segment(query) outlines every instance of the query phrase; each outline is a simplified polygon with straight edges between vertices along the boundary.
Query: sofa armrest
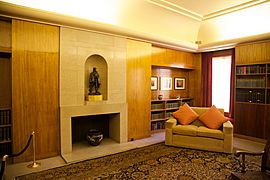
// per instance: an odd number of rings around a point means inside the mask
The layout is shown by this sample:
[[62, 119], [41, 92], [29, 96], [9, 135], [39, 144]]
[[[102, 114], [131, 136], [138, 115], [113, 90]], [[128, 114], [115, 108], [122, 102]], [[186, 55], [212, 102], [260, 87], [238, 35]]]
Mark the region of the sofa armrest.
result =
[[233, 126], [231, 122], [229, 121], [227, 121], [223, 123], [223, 127], [224, 139], [224, 152], [227, 153], [232, 153], [233, 151]]
[[171, 118], [167, 120], [165, 124], [165, 128], [169, 128], [172, 129], [175, 125], [176, 127], [177, 121], [175, 118], [171, 117]]
[[231, 122], [229, 121], [227, 121], [223, 123], [223, 130], [224, 134], [232, 134], [233, 132], [233, 126]]
[[165, 123], [165, 144], [168, 145], [173, 145], [173, 127], [175, 127], [177, 123], [177, 120], [174, 118], [172, 117], [168, 119]]

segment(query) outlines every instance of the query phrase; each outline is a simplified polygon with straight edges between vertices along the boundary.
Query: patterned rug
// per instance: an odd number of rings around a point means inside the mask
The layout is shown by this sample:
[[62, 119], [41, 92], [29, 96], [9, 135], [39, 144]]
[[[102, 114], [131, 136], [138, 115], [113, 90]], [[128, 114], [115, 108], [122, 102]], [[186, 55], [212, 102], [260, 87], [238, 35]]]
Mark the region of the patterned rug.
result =
[[[61, 167], [21, 176], [16, 178], [18, 180], [41, 179], [108, 179], [178, 179], [182, 180], [201, 179], [231, 179], [230, 175], [232, 171], [240, 172], [239, 159], [232, 154], [228, 154], [195, 150], [167, 146], [163, 143], [157, 144], [124, 152], [95, 159], [67, 165]], [[260, 170], [260, 157], [246, 157], [247, 163], [246, 165], [248, 170]]]

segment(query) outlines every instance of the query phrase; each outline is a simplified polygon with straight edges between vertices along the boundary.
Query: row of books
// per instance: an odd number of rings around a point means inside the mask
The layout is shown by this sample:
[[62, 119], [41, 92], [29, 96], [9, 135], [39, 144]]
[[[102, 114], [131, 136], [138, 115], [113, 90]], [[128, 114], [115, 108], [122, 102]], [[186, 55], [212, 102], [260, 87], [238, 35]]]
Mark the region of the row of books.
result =
[[1, 127], [0, 130], [0, 141], [7, 141], [11, 140], [11, 127]]
[[154, 130], [165, 129], [165, 122], [163, 121], [159, 121], [161, 122], [152, 122], [151, 125], [151, 130]]
[[174, 112], [166, 112], [166, 118], [168, 118], [172, 117], [172, 113]]
[[163, 103], [159, 104], [151, 104], [151, 109], [164, 109]]
[[177, 102], [173, 103], [168, 103], [166, 104], [166, 108], [178, 108], [179, 107], [179, 103]]
[[266, 73], [266, 66], [264, 65], [255, 65], [251, 66], [241, 66], [236, 68], [236, 74], [239, 75], [254, 74], [261, 74]]
[[6, 143], [8, 144], [1, 144], [0, 149], [0, 155], [1, 157], [7, 154], [12, 154], [12, 148], [11, 143]]
[[163, 119], [164, 117], [164, 113], [160, 112], [162, 113], [151, 113], [151, 118], [152, 120], [157, 119]]
[[254, 87], [265, 88], [265, 77], [260, 77], [258, 78], [240, 78], [236, 79], [236, 86], [237, 88], [246, 87]]
[[10, 119], [11, 115], [11, 111], [9, 110], [0, 110], [0, 125], [12, 124], [11, 123], [11, 117]]
[[238, 102], [242, 102], [259, 103], [265, 103], [265, 93], [264, 91], [256, 90], [237, 90], [236, 95], [236, 101]]

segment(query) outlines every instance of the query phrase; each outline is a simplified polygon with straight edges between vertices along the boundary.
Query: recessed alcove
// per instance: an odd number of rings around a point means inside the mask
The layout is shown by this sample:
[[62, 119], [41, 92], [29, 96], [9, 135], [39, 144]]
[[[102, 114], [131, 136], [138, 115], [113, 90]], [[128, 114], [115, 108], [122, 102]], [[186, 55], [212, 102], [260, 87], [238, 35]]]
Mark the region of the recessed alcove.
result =
[[85, 96], [88, 96], [89, 90], [89, 78], [90, 74], [93, 70], [94, 66], [99, 74], [100, 80], [101, 85], [100, 86], [100, 92], [103, 97], [103, 100], [107, 100], [108, 96], [108, 88], [107, 81], [108, 67], [105, 58], [100, 55], [96, 54], [95, 54], [88, 57], [85, 62]]

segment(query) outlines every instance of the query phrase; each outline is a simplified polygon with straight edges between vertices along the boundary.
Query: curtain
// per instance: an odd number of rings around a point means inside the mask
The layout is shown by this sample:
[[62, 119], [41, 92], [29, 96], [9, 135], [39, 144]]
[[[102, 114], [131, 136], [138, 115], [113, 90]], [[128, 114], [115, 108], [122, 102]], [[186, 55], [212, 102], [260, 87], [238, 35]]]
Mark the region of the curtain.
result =
[[200, 106], [205, 107], [210, 107], [212, 104], [212, 61], [213, 53], [211, 52], [205, 52], [207, 53], [202, 53], [202, 69], [201, 86], [201, 92]]
[[202, 53], [202, 67], [201, 88], [201, 93], [200, 106], [205, 107], [210, 107], [212, 104], [212, 58], [215, 57], [226, 56], [231, 55], [231, 67], [230, 88], [230, 102], [229, 113], [225, 113], [225, 117], [226, 116], [230, 118], [233, 119], [234, 115], [234, 99], [235, 77], [235, 49], [231, 49], [229, 50], [225, 50], [221, 51], [211, 52]]
[[230, 105], [229, 110], [228, 117], [233, 118], [234, 116], [234, 96], [235, 90], [234, 92], [235, 84], [235, 49], [232, 49], [231, 58], [231, 70], [230, 85]]

